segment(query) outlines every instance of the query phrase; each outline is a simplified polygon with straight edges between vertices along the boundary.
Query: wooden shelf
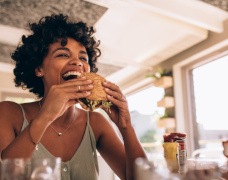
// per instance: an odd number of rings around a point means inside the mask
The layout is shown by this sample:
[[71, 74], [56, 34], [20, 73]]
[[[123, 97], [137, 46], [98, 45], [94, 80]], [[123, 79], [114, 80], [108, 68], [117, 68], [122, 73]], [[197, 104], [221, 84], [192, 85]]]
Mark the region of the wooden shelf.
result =
[[154, 81], [153, 84], [154, 86], [164, 88], [164, 89], [169, 88], [173, 86], [173, 78], [170, 76], [163, 76], [163, 77]]
[[175, 120], [174, 118], [166, 118], [158, 120], [157, 124], [158, 128], [161, 128], [172, 129], [176, 127]]
[[174, 105], [174, 97], [168, 96], [165, 97], [159, 101], [157, 103], [158, 108], [159, 107], [170, 108], [174, 107], [175, 103]]
[[[168, 91], [172, 86], [173, 88], [173, 77], [171, 76], [164, 76], [160, 78], [155, 80], [153, 83], [154, 86], [164, 88], [166, 93], [166, 95], [166, 96], [161, 99], [161, 100], [157, 102], [157, 106], [159, 107], [163, 107], [167, 109], [169, 108], [173, 108], [175, 105], [173, 94], [174, 93], [172, 91]], [[160, 119], [157, 123], [158, 128], [165, 128], [167, 132], [168, 131], [174, 131], [172, 130], [176, 128], [175, 118], [162, 118], [164, 119]], [[168, 92], [172, 92], [173, 93], [167, 93]]]

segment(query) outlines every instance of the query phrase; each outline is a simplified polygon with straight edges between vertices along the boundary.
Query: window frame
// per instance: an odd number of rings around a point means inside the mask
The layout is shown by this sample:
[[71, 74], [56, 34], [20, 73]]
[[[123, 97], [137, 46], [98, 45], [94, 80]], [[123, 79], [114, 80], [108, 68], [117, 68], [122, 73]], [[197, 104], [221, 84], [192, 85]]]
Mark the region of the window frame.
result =
[[196, 129], [197, 125], [195, 121], [195, 105], [194, 100], [195, 102], [193, 91], [193, 80], [191, 74], [192, 69], [217, 59], [228, 54], [228, 40], [224, 41], [205, 50], [193, 55], [186, 59], [178, 63], [173, 66], [174, 90], [175, 98], [175, 107], [176, 123], [177, 125], [176, 130], [179, 132], [185, 132], [188, 134], [187, 143], [187, 149], [189, 156], [191, 155], [194, 150], [198, 148], [199, 145], [197, 144], [198, 140], [198, 135]]

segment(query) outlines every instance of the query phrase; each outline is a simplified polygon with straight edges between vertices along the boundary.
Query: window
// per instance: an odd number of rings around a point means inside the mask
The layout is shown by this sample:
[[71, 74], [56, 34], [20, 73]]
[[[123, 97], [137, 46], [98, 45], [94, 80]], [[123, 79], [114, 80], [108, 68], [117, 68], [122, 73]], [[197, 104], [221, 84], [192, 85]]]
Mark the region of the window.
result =
[[228, 97], [228, 85], [227, 81], [228, 73], [227, 69], [228, 67], [228, 55], [227, 46], [220, 47], [220, 49], [215, 49], [219, 46], [215, 46], [210, 53], [206, 50], [190, 57], [184, 61], [176, 64], [173, 69], [174, 71], [174, 91], [176, 95], [175, 98], [176, 103], [175, 103], [177, 126], [177, 131], [185, 131], [189, 137], [187, 141], [189, 156], [195, 150], [201, 148], [222, 148], [221, 139], [228, 137], [228, 129], [226, 116]]
[[142, 144], [145, 150], [149, 153], [154, 152], [161, 153], [161, 143], [163, 140], [163, 135], [166, 131], [163, 129], [158, 129], [156, 125], [157, 120], [160, 116], [164, 115], [164, 108], [158, 108], [157, 106], [157, 102], [163, 97], [164, 93], [164, 89], [155, 87], [151, 87], [146, 89], [145, 89], [127, 97], [129, 108], [131, 115], [132, 124], [136, 132], [137, 136]]
[[217, 58], [205, 63], [195, 67], [190, 71], [192, 78], [192, 83], [194, 98], [195, 114], [194, 119], [194, 123], [196, 123], [198, 138], [198, 142], [196, 142], [196, 147], [201, 148], [210, 147], [214, 146], [215, 147], [221, 146], [221, 139], [228, 136], [228, 128], [227, 123], [226, 116], [228, 97], [228, 80], [227, 82], [228, 72], [227, 70], [228, 66], [228, 54]]

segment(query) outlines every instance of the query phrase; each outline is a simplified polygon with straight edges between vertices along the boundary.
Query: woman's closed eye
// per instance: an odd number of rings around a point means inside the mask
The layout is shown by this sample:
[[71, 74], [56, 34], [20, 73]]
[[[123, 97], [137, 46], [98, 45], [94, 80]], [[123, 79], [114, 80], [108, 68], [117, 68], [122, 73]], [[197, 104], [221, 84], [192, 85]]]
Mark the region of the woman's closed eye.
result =
[[84, 57], [79, 57], [79, 59], [83, 61], [88, 62], [88, 58]]
[[69, 55], [65, 53], [60, 53], [62, 54], [59, 54], [55, 57], [62, 57], [69, 58]]

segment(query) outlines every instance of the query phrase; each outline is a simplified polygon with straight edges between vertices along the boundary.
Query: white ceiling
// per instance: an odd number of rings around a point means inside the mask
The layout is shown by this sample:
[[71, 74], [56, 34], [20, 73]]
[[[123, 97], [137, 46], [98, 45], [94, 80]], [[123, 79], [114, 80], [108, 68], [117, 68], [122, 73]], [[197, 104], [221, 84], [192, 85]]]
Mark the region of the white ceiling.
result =
[[[96, 37], [101, 40], [101, 45], [102, 55], [99, 62], [105, 64], [122, 66], [123, 68], [107, 77], [106, 78], [120, 86], [124, 93], [129, 93], [135, 89], [149, 83], [150, 80], [145, 79], [145, 74], [152, 69], [153, 66], [199, 43], [208, 37], [208, 32], [211, 31], [219, 33], [223, 31], [223, 23], [228, 17], [228, 13], [210, 5], [197, 0], [114, 0], [84, 0], [89, 2], [107, 7], [108, 9], [95, 25], [97, 30]], [[0, 42], [11, 45], [16, 45], [25, 30], [4, 25], [0, 25], [1, 32], [0, 35]]]
[[201, 1], [193, 0], [124, 0], [118, 0], [114, 1], [110, 0], [87, 0], [87, 1], [108, 7], [108, 9], [95, 25], [97, 32], [97, 38], [101, 40], [102, 56], [99, 62], [116, 65], [121, 65], [125, 67], [106, 78], [116, 83], [127, 93], [138, 87], [148, 83], [148, 79], [145, 79], [145, 75], [151, 68], [153, 66], [189, 48], [206, 39], [208, 35], [208, 31], [212, 31], [218, 33], [223, 31], [223, 21], [228, 19], [228, 13]]

